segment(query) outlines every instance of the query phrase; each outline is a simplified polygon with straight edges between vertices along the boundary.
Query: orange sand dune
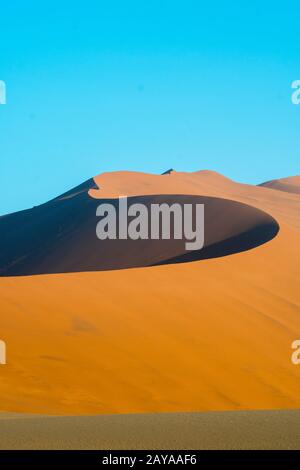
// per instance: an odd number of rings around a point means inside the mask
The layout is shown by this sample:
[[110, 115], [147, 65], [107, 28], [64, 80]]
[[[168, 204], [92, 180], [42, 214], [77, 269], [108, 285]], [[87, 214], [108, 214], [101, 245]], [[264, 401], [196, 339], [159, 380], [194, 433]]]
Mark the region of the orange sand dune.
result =
[[[227, 199], [203, 196], [167, 194], [129, 197], [127, 201], [128, 207], [133, 203], [143, 203], [151, 214], [151, 204], [179, 205], [184, 212], [184, 204], [203, 204], [205, 208], [205, 237], [203, 249], [187, 251], [185, 245], [186, 239], [163, 239], [113, 240], [107, 239], [99, 241], [96, 235], [96, 226], [99, 220], [96, 216], [96, 211], [100, 201], [89, 196], [86, 191], [82, 192], [76, 190], [35, 208], [0, 218], [0, 244], [1, 248], [0, 261], [0, 276], [7, 276], [98, 271], [150, 266], [165, 263], [181, 262], [225, 256], [250, 249], [267, 242], [277, 235], [279, 227], [275, 219], [266, 213], [251, 206]], [[119, 219], [119, 210], [118, 199], [104, 199], [101, 201], [113, 203]]]
[[[266, 212], [278, 222], [281, 231], [272, 240], [251, 250], [223, 257], [178, 264], [107, 271], [0, 278], [0, 335], [7, 345], [7, 365], [1, 367], [0, 396], [2, 410], [54, 414], [84, 414], [183, 411], [296, 408], [300, 406], [299, 384], [300, 367], [291, 363], [291, 343], [300, 336], [300, 195], [237, 183], [213, 172], [175, 173], [159, 176], [138, 173], [118, 172], [97, 176], [89, 192], [91, 198], [108, 198], [124, 195], [186, 194], [229, 199]], [[87, 192], [89, 185], [78, 191]], [[73, 197], [69, 192], [63, 198]]]
[[300, 176], [293, 176], [295, 177], [290, 177], [274, 180], [269, 181], [261, 184], [261, 186], [266, 187], [277, 190], [293, 193], [300, 194]]

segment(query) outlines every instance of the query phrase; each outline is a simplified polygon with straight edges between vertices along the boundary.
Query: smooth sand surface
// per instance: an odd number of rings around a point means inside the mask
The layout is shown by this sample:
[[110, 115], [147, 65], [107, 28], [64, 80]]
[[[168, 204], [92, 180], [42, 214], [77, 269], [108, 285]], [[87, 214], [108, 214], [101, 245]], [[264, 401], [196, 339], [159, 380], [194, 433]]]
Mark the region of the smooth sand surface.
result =
[[[271, 241], [251, 250], [224, 257], [179, 264], [110, 271], [0, 278], [0, 337], [7, 343], [7, 365], [1, 367], [0, 394], [1, 410], [44, 414], [87, 415], [110, 413], [182, 412], [192, 411], [300, 408], [300, 367], [291, 363], [291, 343], [300, 336], [300, 195], [262, 187], [239, 184], [213, 172], [174, 173], [162, 176], [123, 172], [100, 175], [94, 179], [100, 189], [89, 189], [90, 197], [114, 197], [118, 195], [177, 194], [200, 195], [234, 200], [266, 212], [278, 222], [281, 231]], [[283, 435], [288, 432], [284, 426]]]
[[126, 449], [193, 449], [197, 450], [208, 449], [300, 449], [300, 410], [283, 411], [246, 411], [224, 412], [192, 413], [113, 415], [74, 417], [37, 417], [8, 416], [0, 418], [0, 449]]
[[273, 180], [263, 183], [259, 186], [267, 187], [271, 189], [273, 189], [292, 193], [299, 194], [300, 194], [300, 176], [293, 176], [295, 177], [290, 177]]

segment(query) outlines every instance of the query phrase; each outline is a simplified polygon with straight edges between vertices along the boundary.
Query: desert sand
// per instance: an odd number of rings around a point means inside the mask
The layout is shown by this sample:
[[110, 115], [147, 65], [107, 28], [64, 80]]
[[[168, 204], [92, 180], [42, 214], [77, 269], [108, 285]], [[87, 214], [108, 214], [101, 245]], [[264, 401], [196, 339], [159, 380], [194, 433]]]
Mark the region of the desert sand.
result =
[[269, 181], [261, 184], [260, 186], [283, 191], [298, 194], [300, 194], [300, 176], [293, 176], [295, 177], [291, 177], [274, 180]]
[[279, 410], [277, 411], [247, 411], [191, 413], [120, 414], [96, 416], [69, 416], [51, 417], [35, 415], [7, 414], [0, 416], [0, 449], [12, 450], [16, 449], [53, 450], [108, 449], [112, 450], [145, 449], [194, 449], [201, 450], [218, 449], [222, 450], [269, 449], [299, 449], [299, 430], [300, 410]]
[[[127, 172], [102, 174], [55, 200], [56, 211], [69, 201], [68, 210], [81, 201], [81, 215], [69, 232], [55, 224], [48, 244], [40, 254], [37, 236], [40, 223], [37, 219], [30, 252], [16, 255], [1, 252], [0, 303], [0, 336], [7, 344], [7, 365], [1, 366], [0, 397], [2, 411], [51, 415], [86, 415], [140, 413], [296, 409], [300, 407], [300, 367], [291, 363], [291, 343], [300, 337], [300, 194], [266, 187], [240, 184], [214, 172], [202, 171], [194, 173], [175, 173], [161, 176]], [[242, 211], [246, 210], [246, 217], [234, 216], [226, 223], [226, 229], [235, 228], [220, 235], [225, 238], [238, 234], [274, 220], [279, 228], [269, 241], [241, 252], [189, 262], [151, 266], [152, 260], [146, 265], [128, 269], [109, 269], [98, 271], [89, 264], [86, 272], [75, 272], [78, 268], [70, 265], [68, 242], [79, 251], [88, 252], [86, 237], [84, 246], [73, 244], [86, 204], [99, 198], [114, 198], [120, 195], [134, 196], [173, 195], [190, 195], [234, 201]], [[9, 243], [3, 227], [9, 227], [9, 238], [18, 238], [18, 232], [23, 230], [22, 220], [28, 216], [23, 212], [14, 217], [15, 228], [9, 225], [11, 216], [0, 217], [1, 245]], [[45, 272], [53, 259], [50, 274], [24, 275], [32, 269], [34, 273]], [[240, 224], [241, 220], [248, 221], [248, 207], [253, 216], [249, 227]], [[72, 223], [75, 212], [59, 215]], [[67, 243], [60, 244], [60, 229], [66, 237]], [[4, 426], [11, 426], [12, 421], [6, 420]], [[26, 256], [31, 258], [26, 265]], [[179, 254], [175, 246], [175, 257]]]

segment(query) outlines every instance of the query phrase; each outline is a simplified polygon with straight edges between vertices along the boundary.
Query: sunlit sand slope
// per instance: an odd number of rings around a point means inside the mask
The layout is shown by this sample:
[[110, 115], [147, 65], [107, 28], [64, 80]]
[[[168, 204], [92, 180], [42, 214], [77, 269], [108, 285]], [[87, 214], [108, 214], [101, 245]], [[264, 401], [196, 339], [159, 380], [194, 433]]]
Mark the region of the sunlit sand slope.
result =
[[298, 194], [300, 194], [300, 176], [293, 176], [295, 177], [290, 177], [274, 180], [269, 181], [261, 184], [261, 186], [270, 188], [271, 189], [283, 191]]
[[184, 194], [233, 200], [264, 212], [278, 223], [280, 230], [273, 239], [253, 249], [226, 256], [186, 263], [129, 269], [0, 278], [0, 336], [7, 343], [7, 365], [1, 367], [0, 396], [2, 410], [54, 414], [90, 414], [109, 413], [298, 408], [300, 404], [299, 386], [300, 368], [291, 363], [291, 343], [300, 336], [300, 195], [236, 183], [213, 172], [181, 173], [159, 176], [136, 173], [119, 172], [97, 176], [89, 192], [90, 199], [143, 195]]

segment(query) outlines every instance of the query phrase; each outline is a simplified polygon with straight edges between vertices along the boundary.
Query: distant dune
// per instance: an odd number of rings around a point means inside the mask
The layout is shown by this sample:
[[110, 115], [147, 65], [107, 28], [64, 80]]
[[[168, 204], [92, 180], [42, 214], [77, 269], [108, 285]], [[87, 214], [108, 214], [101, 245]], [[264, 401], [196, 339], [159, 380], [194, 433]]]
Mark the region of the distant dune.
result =
[[261, 184], [260, 186], [267, 187], [271, 189], [273, 189], [287, 192], [291, 193], [300, 194], [300, 176], [293, 176], [295, 177], [290, 177], [274, 180], [269, 181]]
[[[219, 410], [295, 409], [300, 407], [299, 383], [300, 367], [291, 364], [291, 343], [300, 336], [300, 197], [298, 193], [272, 190], [267, 187], [239, 184], [215, 172], [205, 171], [186, 173], [173, 171], [165, 175], [124, 172], [102, 174], [44, 205], [0, 218], [0, 312], [0, 333], [7, 346], [7, 365], [1, 367], [0, 395], [2, 411], [71, 415], [208, 411]], [[208, 214], [212, 215], [207, 227], [206, 254], [191, 261], [180, 245], [131, 247], [127, 253], [120, 247], [116, 251], [96, 245], [93, 218], [96, 205], [103, 199], [112, 200], [120, 195], [139, 198], [198, 198], [208, 204]]]

